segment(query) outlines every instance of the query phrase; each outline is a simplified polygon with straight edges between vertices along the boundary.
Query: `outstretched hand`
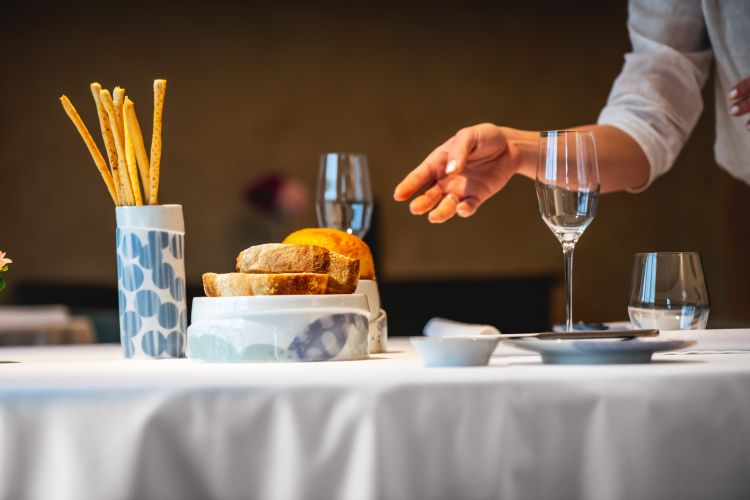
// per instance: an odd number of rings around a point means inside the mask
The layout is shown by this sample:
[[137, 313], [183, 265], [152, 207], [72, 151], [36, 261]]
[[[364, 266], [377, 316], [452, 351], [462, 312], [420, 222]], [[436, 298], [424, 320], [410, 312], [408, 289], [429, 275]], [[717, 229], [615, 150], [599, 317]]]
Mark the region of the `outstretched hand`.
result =
[[516, 172], [522, 171], [532, 177], [534, 168], [529, 158], [535, 158], [539, 134], [500, 127], [487, 123], [462, 129], [451, 138], [437, 148], [399, 183], [394, 192], [394, 200], [404, 201], [421, 191], [411, 202], [409, 207], [412, 214], [421, 215], [429, 212], [428, 221], [435, 223], [445, 222], [457, 214], [462, 217], [470, 217], [489, 198], [502, 189]]

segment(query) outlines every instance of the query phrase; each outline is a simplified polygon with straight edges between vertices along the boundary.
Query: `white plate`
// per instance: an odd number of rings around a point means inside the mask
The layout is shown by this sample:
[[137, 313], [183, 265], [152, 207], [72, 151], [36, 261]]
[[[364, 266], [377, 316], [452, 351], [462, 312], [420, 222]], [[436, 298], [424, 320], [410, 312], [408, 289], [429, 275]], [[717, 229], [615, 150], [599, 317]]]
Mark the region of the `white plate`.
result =
[[520, 348], [540, 353], [544, 362], [548, 364], [617, 364], [650, 363], [653, 353], [682, 349], [694, 345], [696, 341], [672, 339], [668, 340], [654, 339], [603, 339], [569, 340], [511, 339], [504, 341]]

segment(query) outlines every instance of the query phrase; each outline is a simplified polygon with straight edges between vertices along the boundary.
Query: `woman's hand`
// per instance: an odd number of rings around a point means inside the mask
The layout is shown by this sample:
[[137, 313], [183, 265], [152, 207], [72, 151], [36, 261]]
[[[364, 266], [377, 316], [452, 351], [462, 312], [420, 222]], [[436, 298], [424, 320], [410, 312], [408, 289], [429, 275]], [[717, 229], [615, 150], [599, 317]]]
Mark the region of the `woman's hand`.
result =
[[394, 200], [405, 201], [421, 190], [426, 190], [411, 201], [409, 206], [412, 214], [419, 215], [429, 212], [428, 220], [433, 223], [443, 223], [457, 214], [462, 217], [469, 217], [489, 198], [503, 188], [515, 173], [520, 172], [533, 178], [535, 170], [539, 135], [535, 132], [515, 130], [486, 123], [462, 129], [454, 136], [430, 153], [424, 161], [404, 178], [394, 191]]
[[[730, 105], [729, 111], [731, 115], [739, 116], [750, 113], [750, 76], [740, 81], [729, 93]], [[750, 130], [750, 119], [746, 123], [746, 127]]]

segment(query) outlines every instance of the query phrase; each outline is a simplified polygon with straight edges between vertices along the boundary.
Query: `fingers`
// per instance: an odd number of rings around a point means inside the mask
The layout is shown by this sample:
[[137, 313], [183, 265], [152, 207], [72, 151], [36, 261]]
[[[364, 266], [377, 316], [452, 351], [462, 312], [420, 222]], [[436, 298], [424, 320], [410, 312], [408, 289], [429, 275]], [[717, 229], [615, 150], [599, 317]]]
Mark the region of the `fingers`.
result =
[[437, 179], [436, 172], [443, 172], [446, 157], [444, 147], [446, 145], [441, 145], [426, 157], [424, 161], [406, 176], [397, 186], [394, 191], [394, 199], [397, 201], [404, 201], [422, 189], [430, 185]]
[[415, 215], [421, 215], [433, 209], [438, 202], [443, 198], [444, 194], [443, 188], [439, 185], [436, 185], [414, 199], [409, 206], [410, 212]]
[[469, 217], [475, 213], [482, 203], [478, 198], [474, 197], [468, 197], [463, 200], [457, 205], [456, 210], [457, 213], [460, 217], [465, 218]]
[[731, 115], [740, 116], [750, 112], [750, 77], [741, 81], [729, 92], [730, 106], [729, 111]]
[[450, 142], [449, 160], [446, 165], [445, 175], [460, 174], [466, 166], [468, 157], [475, 147], [477, 142], [477, 135], [473, 126], [459, 130]]
[[434, 223], [442, 223], [453, 217], [456, 213], [456, 208], [458, 204], [458, 200], [457, 196], [449, 192], [440, 202], [437, 207], [429, 213], [428, 218], [429, 222]]
[[434, 179], [434, 177], [428, 166], [427, 167], [424, 162], [406, 176], [395, 188], [393, 196], [396, 201], [405, 201]]
[[749, 95], [743, 99], [738, 100], [733, 102], [730, 108], [730, 114], [736, 116], [740, 116], [750, 112], [750, 95]]
[[730, 90], [728, 97], [732, 100], [740, 99], [744, 96], [750, 94], [750, 76], [738, 82], [732, 90]]

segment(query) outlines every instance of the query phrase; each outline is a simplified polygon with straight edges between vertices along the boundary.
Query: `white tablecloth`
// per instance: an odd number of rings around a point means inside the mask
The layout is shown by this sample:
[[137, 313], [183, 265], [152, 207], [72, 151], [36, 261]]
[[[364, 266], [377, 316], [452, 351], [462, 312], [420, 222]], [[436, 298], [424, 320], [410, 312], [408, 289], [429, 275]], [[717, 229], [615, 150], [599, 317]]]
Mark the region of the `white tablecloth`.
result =
[[0, 363], [0, 499], [208, 499], [372, 499], [572, 498], [595, 499], [750, 499], [750, 354], [658, 356], [652, 365], [588, 366], [545, 366], [537, 356], [494, 358], [490, 367], [425, 369], [406, 342], [395, 340], [390, 347], [403, 352], [355, 362], [296, 364], [205, 365], [185, 360], [137, 361], [120, 359], [119, 346], [0, 348]]

